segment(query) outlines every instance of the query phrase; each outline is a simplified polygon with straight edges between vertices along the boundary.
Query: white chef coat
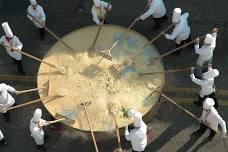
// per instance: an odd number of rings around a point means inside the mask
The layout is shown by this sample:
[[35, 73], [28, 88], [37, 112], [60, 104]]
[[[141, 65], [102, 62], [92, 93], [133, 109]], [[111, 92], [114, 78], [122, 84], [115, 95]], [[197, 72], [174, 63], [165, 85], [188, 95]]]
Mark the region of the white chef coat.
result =
[[[18, 37], [14, 35], [12, 39], [9, 41], [7, 40], [6, 36], [2, 36], [0, 39], [0, 43], [2, 43], [7, 46], [15, 48], [21, 50], [23, 46], [23, 45], [20, 41]], [[10, 56], [15, 59], [17, 60], [21, 60], [22, 59], [22, 55], [21, 53], [17, 51], [13, 51], [13, 49], [11, 52], [11, 49], [7, 47], [5, 47], [7, 52], [9, 55]]]
[[4, 136], [1, 130], [0, 131], [0, 140], [4, 139]]
[[181, 43], [181, 41], [188, 39], [190, 34], [190, 28], [188, 24], [188, 20], [187, 20], [189, 16], [189, 13], [183, 13], [185, 14], [181, 15], [180, 20], [180, 22], [176, 24], [171, 35], [167, 34], [165, 34], [166, 39], [174, 40], [175, 38], [176, 43], [179, 44]]
[[[32, 5], [28, 6], [27, 11], [30, 14], [33, 16], [33, 18], [31, 16], [27, 15], [28, 18], [32, 21], [33, 21], [34, 24], [36, 27], [38, 27], [38, 28], [44, 28], [39, 23], [41, 23], [41, 24], [46, 21], [46, 16], [43, 9], [40, 5], [37, 5], [36, 9], [33, 9]], [[33, 18], [34, 18], [36, 21], [33, 20]], [[39, 23], [35, 22], [38, 21]]]
[[166, 9], [164, 4], [163, 1], [164, 0], [152, 0], [152, 2], [150, 4], [149, 9], [140, 17], [143, 21], [144, 20], [150, 16], [152, 15], [154, 19], [155, 18], [159, 18], [163, 17], [166, 13]]
[[43, 145], [44, 143], [44, 133], [43, 129], [39, 127], [39, 123], [40, 125], [44, 125], [47, 124], [47, 121], [40, 118], [38, 122], [34, 121], [33, 118], [30, 120], [30, 128], [31, 136], [34, 138], [37, 145]]
[[[100, 20], [99, 19], [103, 18], [106, 12], [106, 8], [108, 7], [109, 3], [102, 1], [100, 1], [100, 6], [98, 9], [94, 4], [91, 10], [92, 16], [93, 16], [93, 20], [96, 24], [100, 24]], [[111, 8], [111, 3], [110, 6]]]
[[130, 134], [128, 130], [125, 130], [125, 136], [126, 140], [131, 141], [132, 149], [135, 151], [144, 151], [145, 148], [147, 144], [147, 128], [146, 124], [142, 121], [141, 126], [139, 129], [134, 129], [130, 131]]
[[14, 105], [15, 101], [13, 97], [8, 93], [8, 91], [11, 92], [16, 92], [16, 90], [12, 87], [3, 83], [1, 83], [0, 86], [0, 90], [2, 90], [2, 94], [0, 96], [0, 109], [4, 109], [5, 107], [5, 109], [9, 108]]
[[220, 124], [223, 133], [226, 134], [227, 130], [226, 129], [226, 123], [221, 117], [218, 113], [216, 109], [213, 106], [210, 111], [204, 111], [204, 109], [202, 115], [200, 119], [206, 123], [213, 129], [217, 131], [218, 131], [218, 124]]
[[190, 76], [192, 81], [196, 84], [201, 86], [201, 89], [199, 94], [201, 98], [202, 97], [203, 98], [204, 96], [209, 95], [214, 92], [215, 92], [214, 82], [214, 78], [207, 79], [203, 80], [197, 79], [194, 74], [191, 74]]
[[217, 33], [212, 33], [213, 39], [211, 45], [204, 45], [200, 48], [199, 49], [199, 44], [197, 45], [195, 45], [195, 50], [196, 54], [200, 55], [199, 56], [197, 60], [197, 64], [200, 66], [203, 66], [203, 63], [206, 61], [210, 61], [208, 60], [212, 59], [213, 55], [213, 52], [216, 46], [216, 43]]

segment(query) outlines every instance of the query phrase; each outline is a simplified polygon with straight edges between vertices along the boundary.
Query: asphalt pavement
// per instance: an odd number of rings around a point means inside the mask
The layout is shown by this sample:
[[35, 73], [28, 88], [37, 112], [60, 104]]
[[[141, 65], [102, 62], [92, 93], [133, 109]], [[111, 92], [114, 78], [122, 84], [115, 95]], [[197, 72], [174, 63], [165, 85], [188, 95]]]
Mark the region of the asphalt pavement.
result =
[[[199, 127], [199, 123], [195, 120], [169, 103], [162, 98], [156, 105], [144, 118], [151, 131], [152, 139], [146, 149], [147, 152], [226, 152], [225, 147], [227, 138], [224, 143], [218, 134], [213, 141], [209, 142], [207, 139], [208, 132], [198, 139], [191, 139], [189, 135]], [[192, 39], [210, 32], [214, 27], [223, 28], [218, 34], [216, 49], [214, 53], [213, 66], [219, 69], [221, 75], [215, 80], [215, 84], [218, 91], [218, 98], [221, 105], [218, 111], [225, 120], [228, 121], [228, 63], [228, 34], [227, 30], [228, 26], [228, 0], [209, 1], [195, 0], [189, 0], [169, 1], [165, 0], [169, 20], [163, 24], [162, 29], [166, 28], [171, 22], [172, 12], [175, 7], [180, 7], [185, 12], [190, 12], [189, 23], [191, 30], [191, 35]], [[32, 23], [26, 18], [26, 11], [29, 4], [29, 0], [0, 0], [0, 22], [8, 21], [15, 35], [18, 36], [24, 45], [23, 49], [27, 52], [41, 58], [45, 55], [48, 50], [56, 41], [52, 36], [47, 33], [44, 41], [39, 40], [38, 33]], [[41, 0], [37, 1], [43, 6], [47, 16], [47, 26], [60, 37], [65, 35], [70, 32], [85, 26], [94, 25], [90, 11], [92, 4], [92, 0], [83, 0], [83, 11], [78, 13], [79, 0]], [[29, 127], [29, 123], [34, 111], [38, 106], [44, 110], [44, 119], [51, 120], [50, 116], [41, 103], [11, 112], [11, 120], [9, 123], [5, 122], [2, 115], [0, 119], [0, 128], [5, 135], [8, 144], [4, 147], [0, 146], [0, 152], [37, 152], [34, 141], [30, 136]], [[45, 146], [48, 152], [73, 152], [77, 151], [86, 152], [95, 152], [89, 132], [83, 132], [73, 129], [61, 124], [55, 126], [46, 128], [45, 133], [47, 134]], [[193, 100], [197, 99], [198, 86], [194, 85], [189, 78], [190, 71], [177, 73], [167, 74], [165, 85], [162, 91], [168, 96], [199, 117], [203, 109], [192, 104]], [[39, 62], [34, 61], [26, 57], [22, 57], [27, 77], [17, 77], [16, 67], [6, 53], [4, 48], [0, 48], [0, 80], [18, 89], [31, 88], [36, 87], [36, 76], [39, 66]], [[108, 14], [107, 21], [111, 24], [121, 25], [126, 27], [145, 9], [146, 1], [138, 0], [116, 0], [112, 2], [112, 11]], [[163, 59], [165, 70], [186, 68], [194, 66], [197, 58], [192, 48], [185, 48], [180, 56], [169, 56]], [[96, 133], [95, 135], [98, 141], [98, 145], [100, 152], [112, 152], [117, 146], [113, 131], [109, 133]], [[150, 16], [147, 20], [138, 22], [133, 29], [150, 39], [158, 34], [160, 30], [152, 31], [153, 20]], [[165, 40], [162, 36], [154, 44], [162, 54], [175, 47], [174, 41]], [[37, 92], [30, 94], [19, 95], [15, 97], [17, 102], [20, 103], [30, 100], [39, 98]], [[121, 137], [122, 146], [126, 149], [130, 149], [130, 143], [125, 141], [124, 136]], [[0, 35], [4, 35], [3, 30], [0, 30]], [[120, 133], [123, 135], [123, 128]]]

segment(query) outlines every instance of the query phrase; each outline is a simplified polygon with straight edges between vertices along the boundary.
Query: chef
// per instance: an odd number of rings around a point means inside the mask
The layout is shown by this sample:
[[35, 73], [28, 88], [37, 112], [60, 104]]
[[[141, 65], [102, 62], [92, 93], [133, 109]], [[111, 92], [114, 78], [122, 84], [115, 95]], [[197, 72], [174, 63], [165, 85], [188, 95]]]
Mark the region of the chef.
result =
[[[171, 34], [165, 34], [165, 38], [170, 40], [174, 40], [175, 39], [176, 44], [176, 48], [180, 47], [181, 46], [185, 43], [187, 43], [191, 41], [190, 34], [190, 26], [189, 28], [188, 21], [189, 13], [184, 13], [182, 16], [181, 13], [182, 12], [180, 8], [175, 8], [173, 12], [172, 23], [176, 25], [175, 26]], [[180, 48], [178, 51], [174, 52], [176, 56], [177, 55], [180, 55], [181, 51]]]
[[129, 117], [133, 117], [134, 119], [134, 124], [133, 122], [134, 128], [129, 133], [128, 128], [128, 126], [125, 127], [125, 136], [126, 140], [131, 141], [132, 148], [132, 152], [144, 152], [145, 148], [147, 144], [147, 127], [145, 123], [144, 123], [142, 119], [142, 115], [141, 113], [136, 111], [132, 109], [132, 110], [129, 111], [128, 114]]
[[0, 131], [0, 145], [6, 145], [6, 141], [3, 134], [1, 130]]
[[32, 118], [30, 121], [30, 129], [31, 135], [34, 139], [36, 143], [37, 149], [41, 150], [45, 150], [44, 143], [44, 132], [42, 126], [47, 124], [47, 121], [42, 119], [41, 116], [42, 118], [42, 110], [40, 109], [36, 109]]
[[215, 108], [217, 109], [219, 107], [215, 92], [216, 92], [215, 86], [214, 83], [214, 78], [218, 76], [219, 76], [219, 71], [217, 69], [213, 69], [210, 64], [207, 72], [203, 73], [202, 79], [197, 79], [194, 74], [194, 68], [191, 68], [191, 74], [190, 76], [192, 81], [196, 84], [201, 86], [201, 89], [199, 93], [198, 101], [194, 101], [195, 104], [201, 106], [202, 106], [204, 100], [209, 97], [210, 98], [212, 98], [215, 102]]
[[[1, 37], [0, 39], [0, 43], [4, 45], [5, 45], [6, 50], [9, 55], [13, 60], [16, 65], [17, 63], [17, 69], [18, 73], [24, 75], [25, 73], [23, 69], [22, 59], [22, 55], [19, 51], [21, 50], [23, 46], [18, 37], [14, 35], [13, 34], [13, 33], [10, 28], [8, 24], [8, 22], [4, 22], [3, 24], [2, 22], [2, 26], [4, 31], [6, 35]], [[14, 49], [11, 49], [12, 48]]]
[[212, 64], [213, 52], [216, 46], [216, 41], [218, 29], [216, 28], [214, 28], [212, 32], [212, 34], [207, 34], [204, 40], [203, 45], [200, 49], [199, 46], [199, 38], [196, 39], [195, 50], [196, 54], [200, 55], [199, 56], [196, 63], [197, 67], [202, 67], [196, 69], [195, 72], [196, 77], [201, 78], [202, 74], [202, 73], [207, 71], [207, 68], [203, 68], [205, 65]]
[[210, 128], [210, 135], [208, 137], [209, 140], [212, 140], [216, 133], [215, 131], [218, 131], [218, 124], [220, 125], [222, 129], [223, 137], [226, 137], [226, 132], [227, 132], [226, 128], [226, 124], [225, 122], [218, 113], [216, 109], [213, 107], [215, 103], [214, 104], [214, 100], [210, 98], [206, 98], [203, 105], [203, 112], [201, 118], [199, 119], [205, 123], [205, 124], [202, 123], [200, 124], [200, 128], [196, 131], [191, 134], [191, 136], [201, 135], [209, 128], [205, 125], [206, 123]]
[[153, 17], [154, 25], [153, 29], [155, 30], [156, 29], [160, 29], [161, 27], [161, 22], [164, 20], [168, 20], [167, 16], [166, 15], [166, 10], [165, 6], [163, 2], [163, 0], [148, 0], [149, 9], [141, 16], [140, 15], [140, 19], [144, 20], [148, 18], [150, 16], [152, 16]]
[[[111, 10], [112, 6], [112, 5], [103, 1], [99, 0], [94, 0], [94, 4], [91, 11], [93, 17], [93, 21], [97, 24], [99, 25], [102, 24], [102, 21], [106, 14], [107, 9], [110, 10]], [[106, 21], [103, 22], [106, 23]]]
[[27, 16], [34, 24], [39, 30], [40, 39], [43, 40], [44, 40], [45, 35], [45, 31], [44, 27], [46, 26], [45, 21], [46, 23], [46, 16], [42, 7], [38, 4], [36, 0], [30, 0], [31, 5], [28, 6], [27, 11]]
[[5, 84], [6, 83], [1, 83], [0, 86], [0, 110], [3, 114], [4, 118], [7, 122], [10, 120], [10, 115], [9, 111], [7, 111], [5, 110], [15, 105], [15, 99], [8, 93], [11, 92], [17, 94], [18, 92], [18, 91], [14, 89], [14, 88], [10, 86]]

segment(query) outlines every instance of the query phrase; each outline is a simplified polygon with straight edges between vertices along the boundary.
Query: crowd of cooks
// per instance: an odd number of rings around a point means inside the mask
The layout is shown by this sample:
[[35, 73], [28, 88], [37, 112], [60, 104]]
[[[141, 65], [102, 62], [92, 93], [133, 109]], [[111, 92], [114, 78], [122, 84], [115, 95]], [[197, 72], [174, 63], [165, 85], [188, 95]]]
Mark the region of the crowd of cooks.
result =
[[[191, 134], [191, 136], [202, 134], [208, 129], [210, 129], [210, 134], [208, 138], [211, 140], [215, 135], [218, 128], [218, 123], [222, 129], [223, 136], [226, 137], [226, 122], [221, 118], [216, 109], [220, 107], [216, 97], [214, 82], [215, 77], [219, 76], [219, 72], [218, 69], [213, 69], [211, 64], [213, 57], [213, 52], [216, 46], [216, 40], [218, 29], [214, 28], [211, 33], [206, 34], [202, 46], [199, 45], [201, 39], [197, 38], [195, 41], [195, 45], [190, 46], [198, 56], [195, 68], [193, 66], [190, 71], [190, 77], [193, 82], [201, 87], [198, 100], [193, 103], [203, 108], [203, 112], [200, 118], [202, 122], [198, 130]], [[131, 142], [133, 152], [143, 152], [147, 145], [147, 126], [143, 121], [142, 114], [135, 109], [130, 109], [128, 112], [128, 116], [134, 118], [133, 127], [129, 132], [128, 126], [125, 127], [125, 139]], [[174, 8], [172, 16], [172, 24], [175, 24], [171, 34], [162, 33], [166, 39], [175, 40], [176, 47], [179, 47], [186, 43], [192, 41], [190, 36], [191, 31], [188, 22], [189, 12], [182, 13], [181, 8]], [[17, 36], [13, 34], [7, 22], [2, 23], [2, 27], [6, 35], [2, 36], [0, 39], [0, 43], [4, 45], [7, 52], [17, 66], [18, 74], [25, 75], [22, 62], [22, 55], [19, 51], [22, 49], [23, 45]], [[161, 28], [161, 24], [168, 19], [166, 12], [166, 8], [162, 0], [148, 0], [148, 10], [136, 20], [145, 20], [152, 15], [154, 23], [153, 30]], [[46, 17], [43, 8], [38, 4], [36, 0], [30, 0], [30, 4], [27, 9], [27, 16], [34, 24], [38, 29], [41, 40], [45, 39], [45, 25]], [[34, 139], [37, 147], [40, 150], [44, 150], [44, 132], [42, 126], [44, 126], [48, 121], [42, 119], [42, 113], [41, 109], [36, 109], [30, 123], [30, 128], [31, 135]], [[1, 83], [0, 86], [0, 108], [6, 122], [10, 122], [10, 113], [4, 110], [15, 105], [15, 100], [10, 93], [18, 94], [17, 90], [7, 84]], [[99, 0], [93, 0], [94, 4], [92, 7], [91, 12], [93, 20], [98, 25], [106, 23], [104, 18], [107, 11], [112, 10], [112, 5], [106, 2]], [[1, 145], [5, 145], [6, 141], [2, 132], [0, 130], [0, 141]], [[174, 55], [178, 55], [182, 52], [178, 51]]]

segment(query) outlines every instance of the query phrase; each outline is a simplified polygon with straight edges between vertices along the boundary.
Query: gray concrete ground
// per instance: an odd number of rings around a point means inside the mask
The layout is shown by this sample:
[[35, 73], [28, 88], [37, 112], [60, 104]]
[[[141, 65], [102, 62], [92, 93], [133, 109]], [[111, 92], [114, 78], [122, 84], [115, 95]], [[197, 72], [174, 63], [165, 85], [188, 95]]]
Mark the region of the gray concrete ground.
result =
[[[221, 137], [217, 135], [212, 142], [208, 142], [205, 135], [198, 140], [193, 140], [188, 136], [200, 125], [190, 117], [171, 105], [166, 103], [164, 99], [161, 100], [144, 118], [147, 123], [152, 129], [152, 142], [147, 147], [146, 152], [185, 152], [189, 151], [194, 152], [224, 152], [225, 150]], [[228, 76], [227, 68], [228, 62], [227, 28], [228, 24], [228, 0], [207, 1], [191, 0], [192, 1], [180, 0], [178, 1], [165, 1], [167, 8], [167, 14], [170, 20], [163, 25], [164, 29], [169, 23], [171, 19], [172, 11], [175, 7], [180, 7], [185, 11], [190, 12], [189, 22], [192, 33], [192, 38], [202, 35], [212, 30], [213, 27], [224, 27], [220, 33], [219, 31], [213, 62], [214, 66], [220, 70], [220, 75], [216, 80], [216, 88], [220, 90], [218, 97], [224, 101], [219, 111], [224, 119], [228, 120], [227, 94], [228, 84], [227, 80]], [[29, 1], [27, 0], [0, 0], [0, 22], [8, 21], [15, 35], [17, 35], [24, 44], [24, 49], [27, 52], [42, 58], [48, 49], [57, 41], [47, 33], [45, 41], [39, 41], [38, 33], [32, 23], [26, 17], [26, 11]], [[47, 26], [55, 32], [60, 37], [74, 30], [85, 26], [94, 24], [90, 13], [90, 9], [92, 5], [92, 0], [83, 0], [84, 4], [84, 10], [79, 14], [78, 7], [79, 0], [47, 0], [49, 1], [39, 0], [47, 15]], [[39, 107], [43, 108], [42, 104], [36, 104], [19, 110], [11, 111], [11, 123], [4, 122], [3, 118], [0, 118], [0, 128], [5, 134], [8, 143], [5, 147], [0, 147], [0, 151], [5, 152], [36, 152], [35, 144], [29, 133], [29, 122], [35, 108]], [[60, 125], [65, 130], [62, 134], [49, 127], [45, 131], [47, 135], [46, 146], [48, 152], [61, 152], [65, 151], [70, 152], [76, 151], [89, 152], [95, 151], [89, 134]], [[196, 87], [189, 78], [189, 72], [182, 72], [184, 73], [166, 74], [166, 84], [163, 90], [170, 97], [177, 100], [186, 108], [198, 116], [201, 114], [201, 109], [193, 105], [191, 101], [197, 98]], [[117, 0], [112, 2], [114, 8], [108, 17], [109, 23], [125, 26], [129, 25], [137, 15], [139, 15], [144, 8], [146, 1], [136, 0]], [[194, 65], [197, 57], [192, 49], [186, 48], [180, 56], [169, 56], [163, 60], [166, 69], [186, 68]], [[7, 55], [4, 48], [1, 48], [0, 57], [0, 71], [1, 75], [7, 74], [16, 75], [16, 68]], [[107, 137], [112, 133], [103, 134], [99, 133], [95, 135], [98, 139], [98, 146], [101, 152], [111, 152], [117, 145], [115, 139]], [[160, 32], [158, 31], [152, 31], [153, 20], [150, 18], [143, 22], [139, 22], [133, 29], [141, 33], [150, 39]], [[35, 76], [38, 70], [39, 63], [25, 57], [23, 59], [25, 70], [27, 75]], [[1, 81], [21, 89], [25, 88], [36, 87], [36, 81], [17, 81], [7, 80], [3, 77]], [[166, 52], [174, 47], [174, 42], [161, 38], [154, 43], [158, 49], [162, 53]], [[16, 97], [18, 103], [34, 99], [39, 98], [37, 93], [21, 95]], [[122, 138], [122, 144], [124, 148], [129, 149], [130, 145]], [[50, 119], [48, 113], [45, 111], [44, 119]], [[0, 29], [0, 35], [5, 34]], [[124, 130], [121, 130], [122, 135]], [[107, 136], [106, 140], [103, 138]]]

